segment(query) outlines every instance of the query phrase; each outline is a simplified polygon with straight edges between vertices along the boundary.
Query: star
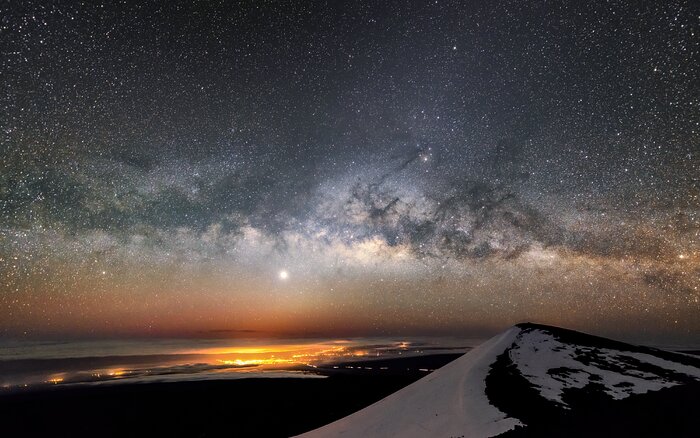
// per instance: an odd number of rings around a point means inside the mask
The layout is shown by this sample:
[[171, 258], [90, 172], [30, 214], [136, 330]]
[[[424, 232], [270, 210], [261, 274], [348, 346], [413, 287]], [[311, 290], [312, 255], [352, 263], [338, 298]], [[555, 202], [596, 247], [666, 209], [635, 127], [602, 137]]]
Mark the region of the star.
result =
[[[392, 327], [456, 331], [466, 325], [501, 328], [528, 318], [580, 328], [633, 328], [633, 319], [651, 333], [700, 334], [698, 314], [700, 197], [697, 187], [697, 100], [692, 93], [700, 45], [692, 30], [698, 16], [672, 2], [653, 2], [641, 8], [629, 0], [600, 4], [592, 15], [572, 3], [558, 1], [551, 14], [541, 17], [520, 1], [498, 7], [441, 2], [428, 9], [422, 2], [366, 2], [337, 9], [315, 2], [278, 6], [245, 2], [235, 12], [213, 2], [191, 2], [161, 11], [135, 33], [131, 2], [111, 2], [78, 8], [33, 2], [14, 8], [3, 28], [8, 48], [0, 53], [0, 64], [9, 74], [0, 99], [3, 150], [0, 154], [0, 334], [23, 336], [24, 331], [52, 337], [83, 332], [82, 314], [100, 314], [100, 324], [90, 328], [112, 337], [115, 326], [133, 334], [153, 325], [161, 333], [201, 332], [230, 323], [295, 331], [326, 320], [328, 329], [381, 334]], [[270, 282], [290, 295], [280, 308], [268, 306]], [[307, 32], [321, 15], [331, 32]], [[558, 22], [575, 22], [568, 37], [562, 38]], [[184, 305], [190, 310], [177, 322], [169, 316]], [[149, 311], [131, 312], [136, 296]], [[96, 33], [94, 16], [111, 26]], [[313, 305], [314, 319], [297, 311]], [[641, 66], [653, 75], [629, 75]], [[607, 38], [615, 28], [628, 37]]]

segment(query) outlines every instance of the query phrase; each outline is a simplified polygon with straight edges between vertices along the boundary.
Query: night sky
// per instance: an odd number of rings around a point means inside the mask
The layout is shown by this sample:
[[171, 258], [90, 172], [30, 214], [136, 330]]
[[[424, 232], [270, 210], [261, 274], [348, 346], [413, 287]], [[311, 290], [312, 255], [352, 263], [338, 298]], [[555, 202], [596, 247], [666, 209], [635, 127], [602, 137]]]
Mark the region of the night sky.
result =
[[209, 336], [326, 336], [491, 333], [526, 320], [642, 340], [700, 341], [700, 3], [693, 1], [577, 1], [177, 2], [79, 2], [11, 0], [0, 5], [0, 337]]

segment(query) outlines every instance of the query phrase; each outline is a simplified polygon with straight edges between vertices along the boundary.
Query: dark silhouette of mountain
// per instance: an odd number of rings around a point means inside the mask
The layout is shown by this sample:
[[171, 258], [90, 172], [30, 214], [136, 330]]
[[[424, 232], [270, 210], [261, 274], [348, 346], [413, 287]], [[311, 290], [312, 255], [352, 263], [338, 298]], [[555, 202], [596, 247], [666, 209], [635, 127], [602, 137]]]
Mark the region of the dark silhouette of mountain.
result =
[[639, 437], [694, 437], [700, 435], [700, 420], [697, 414], [697, 405], [700, 400], [700, 357], [629, 344], [565, 329], [529, 323], [515, 326], [440, 369], [363, 410], [302, 436], [306, 438], [321, 437], [507, 437], [588, 437], [592, 436]]

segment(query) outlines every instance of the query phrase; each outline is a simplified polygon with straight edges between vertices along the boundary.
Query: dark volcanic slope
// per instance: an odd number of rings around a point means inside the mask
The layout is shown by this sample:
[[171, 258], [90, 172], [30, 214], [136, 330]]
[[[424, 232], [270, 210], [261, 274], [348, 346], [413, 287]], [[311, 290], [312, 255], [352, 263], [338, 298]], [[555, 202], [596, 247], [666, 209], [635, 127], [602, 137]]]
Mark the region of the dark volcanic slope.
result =
[[700, 437], [700, 421], [697, 409], [700, 398], [700, 358], [622, 343], [569, 330], [533, 324], [520, 324], [520, 332], [511, 346], [498, 356], [487, 377], [486, 393], [491, 403], [509, 416], [519, 419], [524, 425], [500, 435], [507, 438], [524, 437], [589, 437], [593, 436], [638, 437]]
[[333, 421], [368, 405], [416, 380], [420, 374], [412, 376], [335, 376], [324, 379], [274, 378], [191, 382], [85, 386], [31, 392], [0, 395], [0, 437], [59, 437], [63, 438], [126, 437], [196, 437], [288, 437]]

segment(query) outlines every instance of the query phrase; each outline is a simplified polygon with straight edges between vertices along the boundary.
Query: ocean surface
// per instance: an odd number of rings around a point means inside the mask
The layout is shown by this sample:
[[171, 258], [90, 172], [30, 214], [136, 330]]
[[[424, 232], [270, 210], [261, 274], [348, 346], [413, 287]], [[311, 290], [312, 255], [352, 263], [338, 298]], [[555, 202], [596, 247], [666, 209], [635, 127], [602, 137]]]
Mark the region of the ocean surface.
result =
[[250, 377], [291, 377], [322, 378], [319, 367], [337, 367], [336, 363], [350, 368], [353, 361], [365, 361], [369, 359], [386, 359], [448, 353], [463, 353], [480, 344], [484, 339], [442, 338], [366, 338], [334, 339], [196, 339], [118, 340], [59, 342], [38, 342], [0, 341], [0, 392], [23, 391], [54, 385], [89, 385], [218, 379], [234, 379]]

